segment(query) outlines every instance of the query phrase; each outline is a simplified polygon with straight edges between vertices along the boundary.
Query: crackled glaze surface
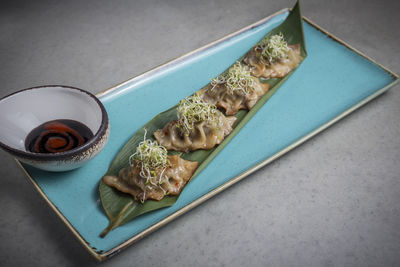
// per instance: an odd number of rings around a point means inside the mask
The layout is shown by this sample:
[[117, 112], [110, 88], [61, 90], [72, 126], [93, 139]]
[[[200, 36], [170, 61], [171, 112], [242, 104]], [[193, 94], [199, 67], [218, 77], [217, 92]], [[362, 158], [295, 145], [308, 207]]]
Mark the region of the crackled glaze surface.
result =
[[[400, 261], [399, 211], [400, 171], [399, 118], [400, 88], [398, 84], [385, 94], [298, 148], [234, 186], [104, 262], [101, 266], [150, 266], [358, 266], [398, 266]], [[74, 85], [96, 93], [256, 21], [283, 8], [292, 6], [294, 1], [283, 0], [273, 1], [260, 0], [248, 1], [215, 0], [195, 1], [157, 0], [135, 1], [73, 1], [6, 1], [0, 10], [2, 37], [0, 56], [2, 64], [0, 94], [6, 95], [20, 88], [52, 82]], [[0, 150], [2, 184], [0, 191], [2, 205], [0, 255], [0, 266], [91, 266], [98, 265], [26, 180], [23, 173], [8, 154]], [[398, 29], [398, 1], [344, 1], [302, 0], [303, 13], [323, 27], [397, 73], [400, 73], [400, 62], [397, 58], [400, 35]], [[83, 186], [70, 193], [69, 200], [85, 194], [76, 213], [71, 209], [67, 215], [87, 219], [81, 211], [96, 204], [96, 188]], [[92, 178], [78, 169], [74, 177], [58, 175], [57, 179], [35, 176], [45, 191], [53, 190], [58, 182], [67, 189], [68, 182], [81, 182]], [[102, 152], [96, 159], [96, 166], [91, 170], [95, 176], [108, 167], [109, 157], [101, 157]], [[82, 233], [95, 236], [98, 230], [87, 227]], [[345, 74], [340, 79], [352, 80], [353, 76]], [[89, 208], [87, 217], [97, 217]], [[80, 219], [73, 219], [75, 225], [81, 224]], [[113, 128], [111, 137], [119, 130]], [[161, 43], [166, 49], [159, 50]]]
[[[61, 173], [57, 184], [48, 183], [49, 174], [28, 168], [28, 172], [74, 227], [91, 246], [96, 247], [95, 251], [105, 252], [121, 244], [128, 238], [136, 235], [175, 212], [255, 165], [272, 156], [306, 135], [339, 115], [393, 81], [393, 77], [381, 68], [328, 37], [305, 22], [304, 26], [308, 55], [302, 64], [277, 92], [199, 176], [188, 184], [177, 202], [172, 206], [137, 218], [132, 222], [112, 231], [106, 238], [100, 238], [99, 233], [108, 225], [108, 220], [102, 210], [98, 209], [90, 192], [96, 191], [97, 184], [117, 151], [134, 132], [154, 116], [208, 83], [209, 79], [229, 66], [273, 27], [281, 22], [288, 13], [283, 13], [255, 27], [216, 45], [172, 62], [152, 72], [147, 73], [126, 83], [101, 97], [110, 117], [112, 133], [103, 153], [83, 167], [67, 175]], [[76, 195], [72, 202], [59, 192], [60, 187], [72, 194], [79, 186], [79, 191], [88, 193]], [[178, 83], [189, 78], [192, 86], [188, 89], [185, 83]], [[131, 115], [139, 110], [142, 116], [132, 119]], [[341, 79], [351, 72], [354, 74], [351, 79]], [[78, 202], [87, 204], [81, 208]], [[164, 90], [160, 90], [159, 84], [163, 85]], [[150, 98], [153, 104], [148, 105]]]

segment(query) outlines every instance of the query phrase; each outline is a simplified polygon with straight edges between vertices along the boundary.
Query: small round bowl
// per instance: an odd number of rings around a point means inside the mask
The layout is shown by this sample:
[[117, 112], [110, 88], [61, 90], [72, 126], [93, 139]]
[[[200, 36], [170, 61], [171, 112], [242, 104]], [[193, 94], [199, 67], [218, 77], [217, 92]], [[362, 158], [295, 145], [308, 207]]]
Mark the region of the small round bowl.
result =
[[[0, 99], [0, 147], [19, 160], [37, 168], [49, 171], [65, 171], [74, 169], [80, 167], [98, 154], [104, 147], [108, 139], [109, 133], [109, 120], [105, 109], [101, 102], [92, 94], [84, 90], [68, 86], [54, 85], [46, 85], [22, 90]], [[94, 136], [81, 146], [75, 148], [65, 152], [49, 153], [36, 153], [25, 150], [25, 140], [28, 134], [36, 127], [46, 122], [60, 119], [65, 119], [74, 120], [82, 123], [88, 127], [92, 132]]]

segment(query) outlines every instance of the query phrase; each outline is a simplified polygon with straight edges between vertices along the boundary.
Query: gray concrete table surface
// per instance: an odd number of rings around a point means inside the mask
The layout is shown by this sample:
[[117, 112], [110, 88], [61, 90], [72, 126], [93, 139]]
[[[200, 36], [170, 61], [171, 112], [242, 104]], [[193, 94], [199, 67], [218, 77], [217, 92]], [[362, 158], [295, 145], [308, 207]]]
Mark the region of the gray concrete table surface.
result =
[[[400, 91], [397, 85], [388, 92], [293, 151], [154, 233], [102, 264], [102, 266], [347, 266], [400, 266], [400, 119]], [[294, 1], [251, 0], [247, 1], [154, 1], [12, 1], [2, 0], [0, 7], [0, 97], [24, 88], [46, 84], [64, 84], [82, 88], [96, 93], [257, 21], [283, 8], [293, 6]], [[0, 223], [0, 266], [94, 266], [99, 264], [78, 242], [34, 189], [9, 155], [1, 150]], [[396, 73], [400, 73], [400, 20], [398, 14], [400, 7], [399, 1], [341, 0], [336, 1], [302, 0], [302, 12], [318, 24], [384, 65]]]

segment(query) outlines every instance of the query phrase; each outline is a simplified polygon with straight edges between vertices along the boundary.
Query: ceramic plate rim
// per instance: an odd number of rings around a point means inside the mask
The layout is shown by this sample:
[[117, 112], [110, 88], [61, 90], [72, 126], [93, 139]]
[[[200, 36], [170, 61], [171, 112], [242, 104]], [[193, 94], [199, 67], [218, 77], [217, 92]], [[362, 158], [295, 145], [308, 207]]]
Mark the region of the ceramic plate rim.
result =
[[[334, 35], [324, 29], [303, 15], [303, 20], [335, 41], [343, 45], [352, 51], [375, 64], [390, 74], [393, 79], [390, 83], [351, 107], [334, 118], [309, 133], [275, 154], [269, 157], [218, 187], [175, 212], [143, 231], [131, 237], [117, 246], [107, 251], [100, 253], [94, 250], [68, 220], [58, 209], [42, 190], [35, 180], [30, 175], [20, 162], [16, 159], [17, 164], [24, 172], [28, 179], [57, 215], [74, 235], [78, 240], [89, 252], [93, 256], [100, 261], [108, 258], [116, 254], [125, 248], [137, 241], [188, 211], [236, 183], [300, 145], [354, 111], [385, 92], [399, 81], [399, 76], [353, 47]], [[143, 79], [162, 69], [196, 54], [230, 38], [264, 23], [276, 16], [290, 10], [289, 8], [285, 8], [252, 24], [225, 36], [217, 40], [158, 66], [134, 77], [105, 90], [95, 94], [96, 97], [101, 98], [111, 94], [126, 84]]]

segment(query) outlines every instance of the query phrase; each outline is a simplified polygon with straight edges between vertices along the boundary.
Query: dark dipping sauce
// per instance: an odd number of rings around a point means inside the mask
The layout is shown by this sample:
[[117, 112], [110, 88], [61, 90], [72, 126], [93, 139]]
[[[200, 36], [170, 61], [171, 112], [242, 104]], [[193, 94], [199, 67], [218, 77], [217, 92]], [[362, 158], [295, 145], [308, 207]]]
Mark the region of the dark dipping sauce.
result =
[[92, 131], [85, 125], [75, 120], [63, 119], [59, 119], [44, 123], [33, 129], [27, 136], [25, 140], [25, 147], [27, 151], [38, 153], [55, 153], [68, 151], [83, 145], [91, 138], [93, 137]]

